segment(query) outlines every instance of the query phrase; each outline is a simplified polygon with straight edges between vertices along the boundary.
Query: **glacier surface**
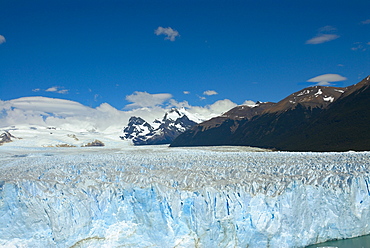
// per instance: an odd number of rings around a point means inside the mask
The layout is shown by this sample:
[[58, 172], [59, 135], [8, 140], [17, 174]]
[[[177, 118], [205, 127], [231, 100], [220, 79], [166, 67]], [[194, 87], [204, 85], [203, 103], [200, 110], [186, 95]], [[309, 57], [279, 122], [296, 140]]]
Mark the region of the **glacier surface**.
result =
[[87, 149], [49, 148], [35, 150], [0, 147], [0, 247], [259, 247], [300, 247], [332, 239], [355, 237], [370, 233], [370, 195], [369, 182], [370, 152], [321, 153], [255, 152], [243, 147], [171, 148], [164, 146], [148, 147], [128, 147], [121, 149], [107, 149], [91, 148]]

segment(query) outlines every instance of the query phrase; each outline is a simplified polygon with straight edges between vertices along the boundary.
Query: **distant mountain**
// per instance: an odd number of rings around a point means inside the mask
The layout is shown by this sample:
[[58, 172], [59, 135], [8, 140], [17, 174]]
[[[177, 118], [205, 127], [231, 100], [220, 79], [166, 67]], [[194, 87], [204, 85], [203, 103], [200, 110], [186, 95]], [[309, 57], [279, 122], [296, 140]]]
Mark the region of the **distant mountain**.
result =
[[18, 139], [15, 137], [7, 131], [4, 131], [0, 136], [0, 145], [3, 145], [1, 144], [12, 142], [13, 139]]
[[172, 142], [171, 146], [231, 145], [242, 145], [293, 151], [336, 151], [359, 150], [370, 150], [370, 76], [356, 84], [345, 88], [317, 86], [309, 87], [295, 93], [276, 103], [260, 103], [250, 106], [239, 106], [220, 116], [199, 124], [179, 136]]
[[169, 144], [179, 135], [192, 127], [202, 121], [185, 110], [184, 108], [180, 109], [173, 108], [165, 114], [161, 120], [156, 119], [153, 123], [149, 123], [143, 119], [139, 117], [131, 117], [127, 126], [123, 130], [123, 135], [119, 137], [123, 140], [131, 140], [134, 145], [148, 145]]

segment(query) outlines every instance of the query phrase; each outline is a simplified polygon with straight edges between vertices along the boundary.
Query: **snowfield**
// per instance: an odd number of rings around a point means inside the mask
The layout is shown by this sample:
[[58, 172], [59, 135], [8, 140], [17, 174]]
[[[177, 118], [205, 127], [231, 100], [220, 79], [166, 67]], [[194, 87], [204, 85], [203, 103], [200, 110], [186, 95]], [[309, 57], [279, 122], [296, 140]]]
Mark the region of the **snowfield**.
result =
[[102, 148], [18, 148], [4, 145], [0, 150], [0, 247], [240, 247], [300, 247], [332, 239], [355, 237], [370, 233], [370, 193], [369, 184], [370, 152], [322, 153], [304, 153], [270, 152], [244, 147], [212, 147], [170, 148], [166, 146], [148, 146], [140, 147], [126, 146], [120, 149]]

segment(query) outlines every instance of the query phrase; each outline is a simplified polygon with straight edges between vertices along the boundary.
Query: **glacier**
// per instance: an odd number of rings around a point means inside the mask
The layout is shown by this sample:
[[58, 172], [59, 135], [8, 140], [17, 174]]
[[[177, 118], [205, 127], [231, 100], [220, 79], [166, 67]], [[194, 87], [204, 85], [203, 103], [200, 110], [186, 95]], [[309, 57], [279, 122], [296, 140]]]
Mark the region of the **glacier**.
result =
[[166, 146], [126, 147], [119, 149], [89, 148], [59, 148], [19, 149], [0, 146], [0, 247], [259, 247], [300, 247], [328, 240], [355, 237], [370, 233], [370, 195], [369, 182], [370, 152], [314, 153], [269, 152], [245, 147], [206, 147], [170, 148]]

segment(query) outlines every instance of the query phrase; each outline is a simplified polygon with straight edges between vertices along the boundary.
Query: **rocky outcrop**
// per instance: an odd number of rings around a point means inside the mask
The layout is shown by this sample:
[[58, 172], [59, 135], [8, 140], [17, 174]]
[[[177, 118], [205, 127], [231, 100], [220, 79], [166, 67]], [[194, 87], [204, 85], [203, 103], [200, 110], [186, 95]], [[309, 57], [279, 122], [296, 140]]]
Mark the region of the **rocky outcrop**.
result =
[[4, 145], [2, 144], [12, 142], [12, 139], [18, 139], [15, 137], [7, 131], [4, 131], [0, 136], [0, 145]]
[[102, 141], [98, 140], [95, 140], [82, 146], [83, 147], [98, 147], [105, 146], [105, 145]]

